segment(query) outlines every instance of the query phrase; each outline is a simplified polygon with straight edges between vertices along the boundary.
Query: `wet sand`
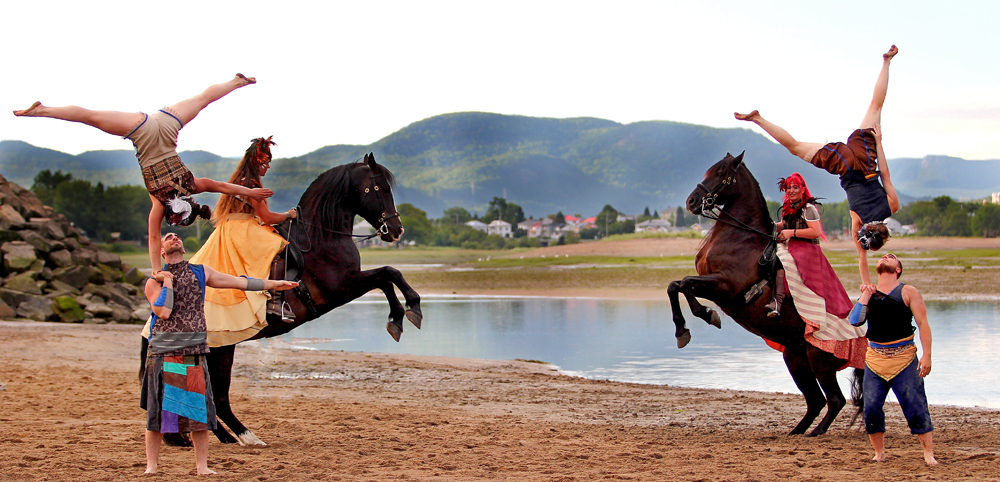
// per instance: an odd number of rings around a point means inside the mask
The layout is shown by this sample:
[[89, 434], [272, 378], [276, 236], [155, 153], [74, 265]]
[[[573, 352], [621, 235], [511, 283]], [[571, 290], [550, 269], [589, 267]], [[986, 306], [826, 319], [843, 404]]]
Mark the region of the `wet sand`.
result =
[[[212, 437], [208, 461], [220, 480], [467, 481], [474, 480], [557, 481], [618, 480], [695, 481], [947, 480], [954, 481], [1000, 480], [1000, 412], [932, 406], [938, 467], [925, 467], [917, 441], [908, 432], [898, 406], [888, 403], [888, 461], [876, 465], [864, 431], [849, 426], [850, 412], [846, 409], [827, 435], [816, 438], [786, 435], [805, 409], [800, 395], [683, 388], [589, 380], [562, 375], [541, 363], [299, 350], [271, 340], [265, 347], [255, 341], [238, 347], [232, 394], [235, 411], [270, 446], [261, 448], [218, 444]], [[145, 468], [143, 445], [144, 413], [138, 406], [138, 327], [123, 325], [82, 325], [0, 321], [0, 480], [135, 480]], [[191, 449], [164, 447], [156, 480], [196, 480]]]

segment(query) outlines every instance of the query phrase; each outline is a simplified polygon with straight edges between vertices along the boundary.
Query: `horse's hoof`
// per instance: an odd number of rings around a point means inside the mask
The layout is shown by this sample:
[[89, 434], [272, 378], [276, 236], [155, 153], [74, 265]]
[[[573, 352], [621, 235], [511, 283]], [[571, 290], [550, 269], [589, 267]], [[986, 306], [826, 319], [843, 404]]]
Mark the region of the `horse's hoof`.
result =
[[237, 435], [237, 437], [241, 446], [267, 446], [267, 444], [258, 438], [253, 432], [248, 430], [248, 431], [242, 434]]
[[679, 349], [684, 347], [690, 342], [691, 338], [690, 330], [685, 329], [685, 330], [681, 335], [676, 337], [677, 339], [677, 346]]
[[709, 310], [710, 314], [710, 319], [708, 323], [713, 326], [720, 329], [722, 328], [720, 315], [714, 310]]
[[422, 319], [422, 314], [418, 311], [413, 311], [412, 309], [408, 309], [405, 313], [406, 318], [418, 329], [422, 328], [421, 327]]
[[386, 328], [388, 332], [396, 342], [399, 342], [403, 330], [401, 324], [397, 324], [391, 321], [387, 323]]

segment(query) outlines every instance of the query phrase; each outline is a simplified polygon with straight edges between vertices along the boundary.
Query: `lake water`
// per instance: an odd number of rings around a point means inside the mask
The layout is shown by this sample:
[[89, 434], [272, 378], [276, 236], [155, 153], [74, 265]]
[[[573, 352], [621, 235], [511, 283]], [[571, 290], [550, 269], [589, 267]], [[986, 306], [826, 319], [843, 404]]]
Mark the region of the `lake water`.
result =
[[[426, 297], [422, 300], [424, 319], [422, 331], [407, 323], [400, 343], [394, 342], [384, 329], [388, 308], [384, 298], [367, 296], [302, 326], [282, 338], [288, 343], [324, 350], [341, 350], [505, 360], [514, 359], [537, 360], [552, 363], [567, 373], [593, 379], [679, 386], [798, 393], [778, 353], [724, 315], [721, 331], [692, 316], [684, 303], [684, 311], [693, 339], [685, 349], [677, 349], [668, 301], [627, 301], [594, 299]], [[1000, 408], [1000, 302], [928, 302], [928, 314], [933, 336], [933, 367], [925, 382], [930, 404]], [[849, 395], [848, 370], [840, 372], [842, 386]]]

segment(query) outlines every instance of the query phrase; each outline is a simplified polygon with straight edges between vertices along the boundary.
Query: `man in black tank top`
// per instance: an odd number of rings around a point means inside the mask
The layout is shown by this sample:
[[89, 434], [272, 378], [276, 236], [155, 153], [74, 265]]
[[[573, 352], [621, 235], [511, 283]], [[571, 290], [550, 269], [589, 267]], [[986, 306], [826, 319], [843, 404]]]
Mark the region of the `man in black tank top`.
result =
[[[931, 369], [931, 334], [926, 313], [926, 307], [917, 289], [898, 281], [903, 269], [900, 261], [892, 254], [887, 254], [879, 260], [876, 269], [879, 278], [876, 286], [864, 285], [861, 297], [851, 313], [851, 323], [857, 326], [868, 322], [867, 336], [870, 345], [866, 355], [866, 367], [863, 385], [865, 425], [875, 452], [874, 461], [884, 461], [885, 417], [883, 407], [889, 388], [896, 395], [912, 434], [916, 434], [923, 449], [925, 462], [929, 465], [938, 465], [933, 454], [932, 427], [923, 381]], [[914, 319], [918, 327], [922, 355], [918, 358], [914, 338]]]

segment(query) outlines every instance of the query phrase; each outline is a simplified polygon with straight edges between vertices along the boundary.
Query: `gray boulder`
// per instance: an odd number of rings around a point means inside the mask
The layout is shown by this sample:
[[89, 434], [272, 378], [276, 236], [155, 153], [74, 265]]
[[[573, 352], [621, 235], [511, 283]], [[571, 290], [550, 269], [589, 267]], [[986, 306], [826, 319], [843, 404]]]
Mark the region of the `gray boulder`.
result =
[[74, 264], [85, 266], [95, 264], [97, 261], [97, 253], [93, 250], [86, 248], [81, 248], [73, 251], [71, 255]]
[[78, 289], [82, 289], [89, 283], [90, 277], [90, 267], [78, 266], [69, 266], [54, 270], [52, 274], [53, 278], [63, 282]]
[[114, 312], [111, 307], [106, 304], [102, 302], [93, 302], [93, 301], [85, 307], [85, 312], [93, 317], [98, 318], [111, 318]]
[[74, 251], [82, 248], [78, 240], [74, 238], [66, 238], [62, 240], [66, 247], [70, 251]]
[[37, 278], [39, 273], [36, 271], [26, 271], [26, 272], [13, 276], [6, 280], [4, 285], [8, 289], [36, 295], [41, 295], [42, 291], [38, 284]]
[[0, 248], [3, 254], [3, 260], [4, 268], [9, 272], [27, 270], [37, 258], [34, 246], [22, 241], [11, 241], [3, 244]]
[[0, 205], [0, 229], [20, 228], [24, 227], [26, 221], [17, 210], [9, 204]]
[[48, 287], [56, 292], [64, 292], [71, 293], [75, 296], [81, 294], [81, 290], [60, 280], [56, 279], [49, 282]]
[[124, 281], [130, 285], [139, 286], [145, 283], [146, 276], [136, 268], [128, 265], [124, 272]]
[[36, 250], [40, 253], [49, 253], [52, 248], [52, 243], [36, 232], [29, 230], [24, 230], [19, 232], [23, 240], [35, 247]]
[[16, 312], [18, 316], [38, 321], [45, 321], [55, 316], [55, 310], [53, 305], [53, 301], [41, 296], [31, 296], [28, 300], [21, 303], [17, 308]]
[[11, 307], [17, 307], [32, 296], [26, 293], [5, 288], [0, 288], [0, 299], [5, 303]]
[[59, 268], [71, 265], [73, 261], [72, 257], [69, 251], [65, 249], [61, 249], [56, 251], [51, 252], [48, 257], [49, 261], [57, 268]]
[[122, 262], [120, 257], [116, 254], [104, 251], [98, 251], [96, 254], [96, 260], [98, 264], [103, 264], [111, 267], [118, 270], [122, 270]]

